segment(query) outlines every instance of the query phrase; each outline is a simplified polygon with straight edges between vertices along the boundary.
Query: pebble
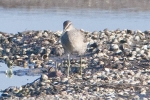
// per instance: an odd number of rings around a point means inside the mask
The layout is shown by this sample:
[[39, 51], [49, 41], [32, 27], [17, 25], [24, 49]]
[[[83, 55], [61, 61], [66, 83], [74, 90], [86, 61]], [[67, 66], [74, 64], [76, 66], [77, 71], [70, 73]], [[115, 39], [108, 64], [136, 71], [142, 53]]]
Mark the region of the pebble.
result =
[[42, 74], [41, 79], [43, 81], [44, 81], [48, 80], [48, 76], [44, 74]]

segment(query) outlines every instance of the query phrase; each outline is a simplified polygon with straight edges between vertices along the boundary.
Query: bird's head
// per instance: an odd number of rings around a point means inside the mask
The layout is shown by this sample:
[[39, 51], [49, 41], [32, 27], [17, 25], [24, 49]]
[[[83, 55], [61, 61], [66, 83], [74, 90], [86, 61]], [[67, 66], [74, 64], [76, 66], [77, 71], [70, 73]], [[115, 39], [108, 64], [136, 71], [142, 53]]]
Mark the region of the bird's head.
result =
[[71, 30], [73, 27], [73, 26], [71, 21], [68, 20], [64, 22], [63, 25], [63, 30], [64, 32], [67, 31]]

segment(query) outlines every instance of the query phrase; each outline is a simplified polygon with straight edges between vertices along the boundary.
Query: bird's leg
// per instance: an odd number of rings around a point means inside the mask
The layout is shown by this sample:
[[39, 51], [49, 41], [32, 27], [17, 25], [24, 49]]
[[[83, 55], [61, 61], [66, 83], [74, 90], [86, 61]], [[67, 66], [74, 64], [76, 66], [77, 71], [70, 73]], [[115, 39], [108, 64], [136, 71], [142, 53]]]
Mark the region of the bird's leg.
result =
[[68, 54], [68, 68], [67, 73], [67, 77], [69, 77], [70, 65], [70, 54]]
[[80, 75], [82, 75], [82, 57], [80, 55]]
[[55, 60], [55, 73], [57, 70], [57, 62]]

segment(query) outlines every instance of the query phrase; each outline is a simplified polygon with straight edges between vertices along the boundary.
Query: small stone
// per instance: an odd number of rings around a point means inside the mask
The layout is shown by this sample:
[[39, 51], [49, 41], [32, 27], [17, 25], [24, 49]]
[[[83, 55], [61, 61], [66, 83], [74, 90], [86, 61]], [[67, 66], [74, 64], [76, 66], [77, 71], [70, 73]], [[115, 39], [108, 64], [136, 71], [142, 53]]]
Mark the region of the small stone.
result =
[[44, 81], [48, 80], [48, 76], [46, 74], [42, 74], [41, 79], [43, 81]]
[[66, 91], [62, 91], [61, 94], [63, 96], [67, 95], [67, 92]]
[[140, 94], [145, 95], [146, 95], [146, 89], [144, 88], [142, 88]]
[[3, 93], [2, 95], [1, 93], [1, 96], [5, 97], [9, 97], [11, 96], [7, 93]]
[[62, 82], [67, 82], [68, 80], [68, 78], [64, 78], [63, 77]]
[[105, 68], [106, 73], [107, 72], [110, 72], [110, 69], [109, 68]]
[[47, 84], [45, 82], [41, 82], [42, 87], [43, 86]]
[[137, 94], [133, 99], [134, 100], [140, 100], [140, 98]]
[[144, 97], [143, 100], [150, 100], [148, 99]]
[[85, 89], [86, 91], [90, 88], [88, 87], [84, 87], [84, 91]]

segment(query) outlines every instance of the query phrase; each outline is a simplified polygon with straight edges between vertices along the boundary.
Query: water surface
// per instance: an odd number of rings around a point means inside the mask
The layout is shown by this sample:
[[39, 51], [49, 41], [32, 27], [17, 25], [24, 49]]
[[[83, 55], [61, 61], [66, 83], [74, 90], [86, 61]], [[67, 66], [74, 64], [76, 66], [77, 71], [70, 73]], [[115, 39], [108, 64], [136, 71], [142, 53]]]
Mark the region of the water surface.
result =
[[0, 18], [0, 22], [2, 23], [0, 26], [0, 31], [6, 32], [13, 33], [21, 32], [27, 30], [51, 30], [53, 31], [62, 30], [62, 23], [66, 20], [71, 20], [76, 28], [81, 28], [87, 31], [99, 31], [104, 29], [107, 28], [111, 30], [116, 30], [117, 28], [124, 29], [140, 30], [144, 31], [145, 30], [149, 30], [150, 15], [150, 11], [132, 12], [129, 11], [124, 9], [115, 11], [117, 10], [112, 11], [110, 10], [90, 9], [77, 9], [65, 10], [65, 8], [59, 8], [61, 9], [56, 8], [46, 9], [35, 9], [35, 8], [28, 10], [29, 9], [18, 8], [14, 8], [10, 9], [0, 8], [0, 14], [1, 14]]
[[[14, 74], [11, 76], [6, 75], [6, 73], [5, 72], [10, 70], [7, 66], [7, 65], [1, 62], [0, 65], [0, 81], [1, 79], [0, 84], [0, 91], [12, 86], [20, 87], [21, 86], [27, 84], [25, 83], [29, 83], [34, 82], [32, 81], [40, 77], [40, 75], [36, 76], [32, 76], [20, 75], [22, 76], [14, 75]], [[12, 72], [18, 70], [22, 70], [27, 69], [29, 68], [24, 68], [15, 66], [15, 67], [12, 68]]]

